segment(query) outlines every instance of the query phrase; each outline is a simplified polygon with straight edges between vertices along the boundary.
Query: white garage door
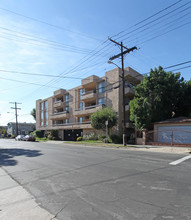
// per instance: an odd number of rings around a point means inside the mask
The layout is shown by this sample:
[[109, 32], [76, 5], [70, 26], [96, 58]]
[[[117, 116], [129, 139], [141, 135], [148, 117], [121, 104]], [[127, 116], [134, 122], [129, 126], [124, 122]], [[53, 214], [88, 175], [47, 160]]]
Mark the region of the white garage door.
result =
[[173, 130], [173, 143], [187, 144], [191, 144], [191, 126], [159, 126], [158, 129], [158, 142], [167, 143], [171, 143], [172, 136], [171, 135]]

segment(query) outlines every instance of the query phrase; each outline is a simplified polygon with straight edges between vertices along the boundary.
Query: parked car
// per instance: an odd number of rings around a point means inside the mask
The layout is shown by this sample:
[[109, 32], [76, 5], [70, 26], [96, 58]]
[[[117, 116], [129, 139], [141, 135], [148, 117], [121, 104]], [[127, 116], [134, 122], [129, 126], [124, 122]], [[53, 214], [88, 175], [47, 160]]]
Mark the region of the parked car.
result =
[[36, 140], [34, 136], [30, 135], [26, 135], [23, 139], [25, 141], [35, 141]]
[[23, 135], [19, 135], [16, 137], [15, 138], [16, 141], [20, 141], [24, 139], [22, 138], [26, 137]]

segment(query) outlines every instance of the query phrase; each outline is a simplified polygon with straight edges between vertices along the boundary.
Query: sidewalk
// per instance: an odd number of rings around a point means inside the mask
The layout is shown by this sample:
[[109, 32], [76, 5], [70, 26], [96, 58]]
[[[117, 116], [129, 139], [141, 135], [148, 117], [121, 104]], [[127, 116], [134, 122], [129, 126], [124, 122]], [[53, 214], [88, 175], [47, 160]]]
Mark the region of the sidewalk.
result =
[[117, 148], [128, 150], [140, 151], [155, 152], [165, 153], [180, 154], [187, 154], [191, 153], [191, 149], [190, 147], [186, 147], [168, 146], [164, 146], [146, 145], [128, 145], [125, 147], [121, 144], [104, 144], [106, 143], [100, 144], [82, 144], [79, 142], [73, 143], [75, 142], [69, 143], [71, 142], [61, 141], [47, 141], [43, 143], [60, 144], [64, 144], [69, 146], [73, 145], [77, 146], [103, 148], [107, 147], [108, 148], [114, 148], [119, 149]]
[[53, 219], [55, 220], [54, 216], [44, 209], [39, 206], [35, 201], [34, 197], [31, 195], [21, 186], [14, 180], [0, 167], [0, 219], [3, 220], [49, 220]]

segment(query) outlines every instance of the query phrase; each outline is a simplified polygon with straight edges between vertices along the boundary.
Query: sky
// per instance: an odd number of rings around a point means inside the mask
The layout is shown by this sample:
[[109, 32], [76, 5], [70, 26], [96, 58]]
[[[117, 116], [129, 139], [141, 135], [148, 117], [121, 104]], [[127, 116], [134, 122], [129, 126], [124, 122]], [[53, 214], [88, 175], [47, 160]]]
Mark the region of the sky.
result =
[[[19, 102], [18, 107], [22, 109], [18, 111], [18, 122], [35, 122], [30, 114], [31, 110], [36, 107], [36, 100], [46, 98], [52, 96], [54, 91], [60, 88], [70, 89], [81, 84], [81, 79], [93, 75], [104, 76], [105, 72], [117, 67], [107, 63], [110, 57], [119, 53], [121, 48], [108, 40], [108, 36], [120, 43], [122, 42], [128, 49], [135, 46], [139, 49], [125, 55], [124, 64], [125, 67], [129, 66], [142, 74], [148, 73], [150, 69], [160, 66], [164, 68], [168, 67], [167, 71], [180, 72], [182, 77], [186, 80], [190, 80], [191, 64], [191, 57], [190, 53], [191, 45], [191, 1], [185, 0], [159, 0], [155, 1], [151, 0], [120, 0], [116, 1], [112, 0], [59, 0], [55, 1], [49, 0], [35, 0], [31, 1], [21, 0], [8, 0], [4, 1], [0, 0], [0, 118], [0, 125], [5, 125], [9, 122], [15, 121], [14, 109], [10, 108], [15, 106], [9, 102]], [[114, 61], [119, 67], [122, 64], [119, 58]], [[174, 67], [170, 67], [182, 63], [186, 63]]]

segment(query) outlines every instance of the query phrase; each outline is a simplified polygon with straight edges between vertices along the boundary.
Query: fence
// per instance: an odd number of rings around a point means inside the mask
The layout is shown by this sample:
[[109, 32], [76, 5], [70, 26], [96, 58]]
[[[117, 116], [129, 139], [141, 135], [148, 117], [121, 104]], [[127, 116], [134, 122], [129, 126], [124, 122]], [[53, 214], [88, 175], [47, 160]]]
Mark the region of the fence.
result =
[[159, 145], [172, 145], [170, 146], [177, 145], [191, 145], [191, 131], [176, 129], [159, 129], [161, 130], [156, 130], [148, 131], [146, 134], [146, 144]]

